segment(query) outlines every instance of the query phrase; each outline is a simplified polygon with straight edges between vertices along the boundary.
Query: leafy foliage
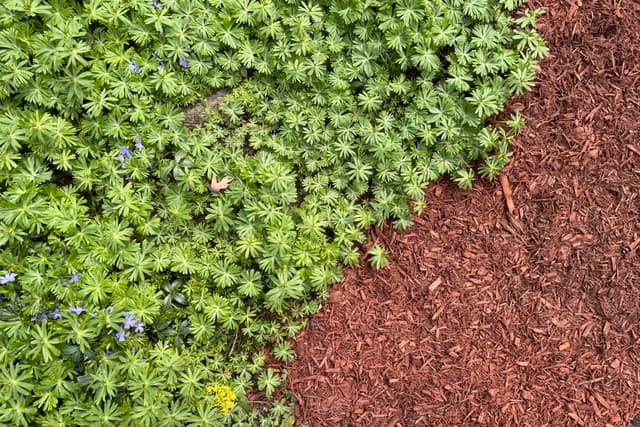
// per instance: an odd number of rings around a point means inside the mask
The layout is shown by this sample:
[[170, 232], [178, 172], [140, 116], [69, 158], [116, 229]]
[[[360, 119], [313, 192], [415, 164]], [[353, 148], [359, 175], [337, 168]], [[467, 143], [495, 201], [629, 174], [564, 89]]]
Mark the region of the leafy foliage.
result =
[[384, 248], [377, 244], [370, 248], [368, 252], [369, 256], [369, 261], [372, 266], [377, 269], [380, 269], [386, 266], [390, 263], [387, 256]]
[[[327, 287], [341, 278], [341, 266], [361, 260], [355, 244], [365, 239], [365, 228], [391, 218], [400, 230], [411, 225], [411, 215], [425, 207], [423, 191], [430, 181], [449, 174], [463, 189], [471, 186], [476, 174], [494, 178], [509, 160], [508, 143], [522, 123], [520, 116], [500, 125], [487, 124], [510, 97], [532, 88], [537, 60], [548, 52], [535, 27], [540, 11], [525, 11], [516, 19], [510, 14], [522, 0], [293, 1], [289, 0], [7, 0], [0, 5], [0, 363], [0, 423], [19, 426], [139, 426], [276, 425], [291, 420], [291, 407], [275, 400], [269, 413], [253, 411], [244, 390], [255, 388], [271, 396], [282, 383], [284, 373], [267, 367], [266, 348], [279, 360], [290, 361], [294, 354], [288, 344], [327, 295]], [[211, 111], [205, 124], [192, 130], [183, 127], [184, 108], [220, 88], [234, 88], [217, 111]], [[370, 250], [372, 263], [380, 268], [387, 262], [383, 248]]]

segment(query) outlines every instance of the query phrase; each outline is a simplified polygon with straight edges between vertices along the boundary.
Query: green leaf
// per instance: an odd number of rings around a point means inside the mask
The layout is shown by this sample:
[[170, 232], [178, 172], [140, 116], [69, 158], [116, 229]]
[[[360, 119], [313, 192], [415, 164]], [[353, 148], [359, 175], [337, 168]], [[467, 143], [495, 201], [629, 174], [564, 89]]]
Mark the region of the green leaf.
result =
[[264, 390], [267, 397], [270, 397], [278, 386], [281, 384], [281, 379], [277, 373], [271, 368], [269, 368], [258, 377], [258, 390]]
[[380, 269], [390, 264], [390, 262], [386, 256], [386, 252], [384, 248], [377, 244], [368, 250], [369, 258], [369, 264], [376, 269]]

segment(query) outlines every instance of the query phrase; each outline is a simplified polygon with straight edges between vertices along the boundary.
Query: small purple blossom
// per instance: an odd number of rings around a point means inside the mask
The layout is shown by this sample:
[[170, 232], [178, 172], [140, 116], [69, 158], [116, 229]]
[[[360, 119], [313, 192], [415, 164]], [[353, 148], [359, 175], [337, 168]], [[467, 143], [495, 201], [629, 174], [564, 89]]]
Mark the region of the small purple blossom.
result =
[[13, 308], [9, 305], [8, 306], [7, 304], [6, 309], [9, 313], [13, 313], [14, 312]]
[[163, 4], [159, 1], [153, 1], [153, 7], [156, 9], [161, 9], [163, 6]]
[[130, 66], [129, 65], [129, 70], [134, 73], [138, 73], [140, 72], [140, 68], [139, 65], [136, 60], [132, 60]]
[[128, 158], [132, 156], [132, 154], [131, 150], [127, 147], [120, 147], [119, 150], [120, 154], [125, 157]]
[[189, 66], [189, 62], [187, 58], [183, 58], [179, 60], [179, 65], [184, 68], [187, 68]]
[[114, 310], [114, 307], [112, 306], [108, 306], [107, 309], [111, 314]]
[[153, 52], [152, 55], [158, 62], [159, 64], [159, 68], [160, 70], [164, 69], [165, 65], [165, 61], [158, 56], [157, 52]]
[[116, 332], [116, 337], [119, 342], [124, 342], [126, 338], [130, 336], [130, 332], [127, 332], [121, 331], [117, 333]]
[[86, 309], [82, 307], [76, 306], [74, 307], [69, 307], [68, 311], [77, 315], [79, 315], [84, 312], [86, 311]]
[[76, 274], [75, 274], [67, 281], [70, 283], [75, 283], [82, 279], [83, 275], [84, 274], [78, 273]]
[[144, 145], [143, 145], [141, 137], [137, 136], [135, 140], [135, 147], [138, 151], [142, 151], [144, 149]]
[[0, 284], [4, 285], [5, 284], [12, 282], [14, 282], [17, 276], [17, 273], [9, 272], [1, 276], [0, 277]]
[[126, 322], [121, 326], [126, 330], [136, 326], [137, 321], [136, 323], [135, 315], [132, 313], [126, 313], [125, 316]]
[[52, 312], [51, 311], [50, 316], [52, 320], [57, 320], [62, 318], [62, 316], [60, 312], [59, 308], [57, 308]]
[[136, 323], [135, 328], [135, 333], [140, 333], [144, 332], [144, 323], [141, 321], [140, 321]]
[[46, 320], [47, 318], [47, 317], [46, 313], [41, 313], [41, 314], [31, 317], [31, 321]]

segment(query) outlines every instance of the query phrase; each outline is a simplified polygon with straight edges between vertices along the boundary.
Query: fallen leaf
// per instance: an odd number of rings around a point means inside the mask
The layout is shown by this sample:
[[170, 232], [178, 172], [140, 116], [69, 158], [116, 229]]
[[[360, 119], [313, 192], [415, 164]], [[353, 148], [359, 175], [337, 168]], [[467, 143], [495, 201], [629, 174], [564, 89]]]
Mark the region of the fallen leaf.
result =
[[227, 188], [233, 180], [233, 178], [228, 176], [223, 177], [218, 183], [217, 178], [214, 174], [209, 185], [209, 189], [213, 192], [219, 193], [222, 190]]

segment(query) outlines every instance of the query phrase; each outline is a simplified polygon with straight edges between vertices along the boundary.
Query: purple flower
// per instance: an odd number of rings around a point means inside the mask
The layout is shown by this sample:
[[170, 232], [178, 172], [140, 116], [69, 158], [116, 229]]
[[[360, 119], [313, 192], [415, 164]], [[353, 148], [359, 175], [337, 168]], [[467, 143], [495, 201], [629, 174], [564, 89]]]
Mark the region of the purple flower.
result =
[[189, 65], [188, 59], [186, 58], [184, 58], [179, 60], [179, 65], [183, 67], [183, 68], [187, 68]]
[[136, 323], [135, 328], [135, 333], [140, 333], [144, 332], [144, 323], [141, 321], [140, 321]]
[[153, 7], [156, 9], [161, 9], [163, 6], [163, 4], [159, 1], [153, 1]]
[[119, 342], [124, 342], [127, 337], [129, 337], [130, 333], [129, 332], [119, 331], [121, 332], [116, 333], [116, 337]]
[[5, 284], [12, 282], [14, 282], [17, 276], [17, 273], [10, 272], [0, 276], [0, 284], [4, 285]]
[[68, 281], [70, 283], [75, 283], [82, 279], [83, 275], [84, 274], [79, 273], [78, 274], [74, 274]]
[[136, 60], [132, 60], [130, 66], [129, 65], [129, 70], [134, 73], [138, 73], [140, 72], [140, 68]]
[[111, 314], [114, 310], [114, 307], [112, 306], [108, 306], [107, 309]]
[[165, 65], [165, 61], [159, 57], [157, 53], [155, 52], [153, 52], [152, 55], [158, 62], [159, 64], [159, 68], [160, 70], [164, 69]]
[[51, 319], [55, 320], [63, 318], [62, 317], [62, 316], [59, 309], [57, 308], [52, 312], [50, 314]]
[[142, 142], [142, 140], [138, 135], [135, 140], [135, 147], [138, 151], [142, 151], [144, 148], [144, 146]]
[[131, 150], [127, 147], [120, 147], [119, 151], [121, 155], [126, 157], [127, 158], [131, 157], [132, 155], [132, 154]]
[[47, 315], [45, 313], [41, 313], [41, 314], [31, 317], [31, 321], [45, 320], [47, 319]]
[[132, 313], [126, 313], [125, 316], [126, 321], [123, 325], [123, 328], [126, 330], [136, 326], [136, 322], [135, 315]]
[[13, 308], [9, 305], [8, 306], [7, 304], [6, 309], [9, 313], [13, 313], [14, 312]]
[[74, 306], [76, 307], [69, 307], [68, 311], [77, 315], [78, 315], [86, 311], [86, 309], [78, 306]]

